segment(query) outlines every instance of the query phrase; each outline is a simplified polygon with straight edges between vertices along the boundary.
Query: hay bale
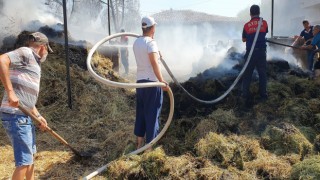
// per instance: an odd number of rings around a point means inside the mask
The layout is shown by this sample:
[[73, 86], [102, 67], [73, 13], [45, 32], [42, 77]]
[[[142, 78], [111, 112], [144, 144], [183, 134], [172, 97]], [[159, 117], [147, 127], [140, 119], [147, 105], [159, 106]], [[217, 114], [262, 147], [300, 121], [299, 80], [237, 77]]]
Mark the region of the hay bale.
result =
[[283, 103], [283, 104], [279, 109], [279, 115], [285, 119], [287, 119], [294, 122], [298, 124], [305, 125], [313, 125], [315, 122], [315, 115], [313, 114], [311, 109], [309, 108], [308, 101], [307, 99], [299, 98], [294, 98], [290, 99], [286, 99]]
[[144, 176], [141, 173], [140, 169], [141, 169], [140, 165], [141, 157], [136, 155], [133, 155], [129, 157], [123, 157], [115, 161], [111, 162], [107, 169], [106, 173], [109, 180], [110, 179], [129, 179], [129, 177], [134, 178], [141, 178]]
[[239, 121], [232, 110], [227, 111], [219, 108], [215, 111], [211, 113], [207, 118], [201, 119], [195, 128], [189, 128], [189, 132], [185, 135], [185, 141], [187, 146], [193, 147], [199, 140], [200, 139], [205, 137], [208, 133], [213, 132], [222, 133], [222, 132], [226, 134], [237, 133], [239, 132]]
[[320, 156], [318, 155], [314, 156], [312, 156], [297, 164], [293, 165], [291, 174], [290, 179], [294, 180], [307, 179], [320, 179]]
[[[267, 87], [268, 93], [270, 94], [269, 99], [270, 100], [272, 100], [274, 104], [276, 104], [281, 100], [291, 97], [292, 97], [293, 93], [291, 89], [286, 84], [276, 81], [269, 81]], [[280, 90], [281, 88], [281, 92]]]
[[[255, 114], [258, 121], [254, 122], [258, 124], [258, 126], [263, 126], [263, 124], [267, 124], [268, 122], [261, 124], [261, 120], [275, 120], [279, 115], [279, 109], [283, 103], [283, 101], [287, 99], [292, 97], [294, 93], [292, 91], [285, 83], [281, 83], [277, 81], [271, 80], [272, 81], [268, 82], [267, 89], [269, 95], [268, 100], [263, 103], [259, 103], [253, 107], [254, 113]], [[258, 88], [258, 84], [256, 87]]]
[[320, 113], [316, 113], [318, 114], [315, 114], [315, 119], [314, 122], [315, 120], [314, 124], [320, 124]]
[[161, 148], [156, 148], [156, 149], [150, 152], [143, 154], [141, 158], [140, 165], [143, 170], [149, 179], [156, 179], [162, 176], [167, 176], [169, 172], [169, 167], [168, 169], [165, 165], [167, 158], [165, 153], [163, 149]]
[[320, 90], [318, 87], [317, 83], [314, 82], [307, 79], [299, 78], [295, 76], [288, 76], [286, 85], [291, 88], [294, 93], [297, 97], [309, 99], [314, 98], [316, 98], [320, 96]]
[[121, 158], [111, 163], [107, 170], [107, 175], [109, 179], [132, 179], [130, 178], [139, 179], [158, 179], [159, 177], [163, 177], [167, 176], [169, 172], [169, 168], [165, 164], [167, 160], [166, 154], [164, 152], [162, 148], [157, 148], [152, 151], [145, 153], [140, 156], [135, 155]]
[[215, 161], [219, 163], [227, 165], [229, 160], [231, 159], [233, 155], [233, 151], [236, 147], [235, 144], [228, 143], [228, 142], [227, 138], [222, 135], [221, 135], [214, 133], [210, 133], [205, 136], [205, 138], [200, 139], [200, 140], [195, 146], [197, 153], [199, 156], [214, 160]]
[[317, 131], [312, 127], [302, 126], [297, 126], [297, 127], [300, 131], [306, 138], [309, 142], [313, 142], [317, 135]]
[[[320, 113], [320, 102], [318, 98], [313, 98], [315, 99], [311, 99], [308, 101], [308, 105], [311, 111], [315, 114]], [[320, 124], [320, 121], [319, 122]]]
[[107, 178], [110, 179], [211, 179], [215, 180], [240, 179], [255, 179], [255, 174], [251, 174], [247, 171], [241, 171], [236, 168], [230, 166], [226, 170], [216, 165], [213, 165], [208, 159], [201, 157], [194, 157], [188, 153], [181, 156], [176, 157], [166, 156], [161, 148], [158, 148], [153, 151], [144, 154], [139, 156], [135, 156], [125, 157], [119, 159], [111, 163], [107, 170]]
[[218, 179], [220, 178], [223, 172], [224, 171], [220, 168], [216, 166], [212, 165], [212, 163], [206, 159], [204, 158], [194, 157], [190, 154], [186, 154], [178, 157], [170, 157], [167, 159], [166, 166], [170, 169], [168, 178], [166, 179]]
[[97, 73], [103, 77], [113, 81], [122, 82], [124, 82], [124, 79], [120, 78], [119, 74], [113, 70], [113, 65], [114, 67], [112, 60], [108, 58], [107, 57], [102, 55], [98, 53], [95, 53], [92, 58], [92, 60], [91, 64], [94, 69]]
[[281, 123], [278, 127], [270, 125], [269, 125], [263, 133], [261, 139], [261, 144], [267, 149], [273, 152], [278, 155], [284, 155], [290, 153], [294, 153], [298, 154], [302, 157], [312, 152], [313, 146], [300, 131], [300, 130], [295, 127], [294, 125], [286, 123]]
[[259, 142], [256, 140], [246, 136], [238, 136], [234, 135], [229, 137], [231, 141], [235, 143], [241, 151], [240, 152], [244, 162], [251, 161], [257, 158], [258, 155], [261, 149], [260, 146]]
[[255, 140], [242, 136], [231, 136], [227, 137], [214, 133], [209, 133], [194, 146], [196, 150], [198, 155], [212, 160], [216, 163], [220, 164], [223, 166], [227, 167], [230, 165], [237, 167], [239, 169], [244, 169], [243, 162], [250, 161], [256, 158], [258, 153], [259, 153], [260, 149], [259, 143]]
[[314, 140], [314, 149], [316, 152], [320, 152], [320, 134], [319, 136], [318, 134]]
[[169, 173], [169, 177], [172, 177], [172, 179], [182, 179], [180, 178], [187, 179], [196, 179], [197, 175], [195, 171], [196, 163], [196, 158], [189, 154], [185, 154], [177, 157], [168, 157], [166, 165], [170, 170]]
[[290, 175], [291, 169], [291, 165], [290, 160], [286, 159], [286, 157], [279, 157], [264, 150], [261, 150], [259, 154], [257, 159], [245, 163], [246, 171], [251, 172], [251, 173], [256, 175], [255, 177], [259, 179], [287, 179]]
[[222, 132], [227, 134], [230, 133], [239, 133], [238, 130], [239, 120], [235, 115], [233, 110], [229, 110], [217, 109], [216, 111], [212, 112], [209, 116], [209, 118], [216, 122], [216, 123], [218, 126], [217, 132], [221, 133]]
[[193, 130], [185, 135], [185, 142], [188, 147], [193, 147], [195, 143], [199, 141], [199, 139], [200, 139], [206, 136], [208, 133], [213, 132], [213, 133], [218, 131], [218, 127], [217, 122], [211, 119], [203, 119]]

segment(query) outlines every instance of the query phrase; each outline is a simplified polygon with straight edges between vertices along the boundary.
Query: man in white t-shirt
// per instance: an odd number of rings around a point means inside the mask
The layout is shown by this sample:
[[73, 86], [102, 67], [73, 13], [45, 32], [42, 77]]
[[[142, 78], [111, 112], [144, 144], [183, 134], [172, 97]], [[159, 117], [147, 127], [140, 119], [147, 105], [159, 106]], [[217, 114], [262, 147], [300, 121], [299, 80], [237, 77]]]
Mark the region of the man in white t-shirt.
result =
[[[158, 135], [159, 129], [159, 118], [161, 110], [163, 97], [163, 90], [167, 91], [168, 87], [167, 86], [163, 88], [157, 87], [141, 88], [137, 88], [136, 101], [136, 120], [135, 124], [134, 133], [137, 137], [137, 148], [143, 147], [144, 143], [149, 143]], [[133, 45], [134, 53], [137, 65], [137, 83], [158, 82], [168, 83], [164, 81], [161, 71], [160, 66], [159, 51], [155, 40], [153, 39], [155, 31], [155, 25], [157, 24], [153, 17], [143, 17], [141, 22], [142, 26], [143, 36], [137, 38]]]

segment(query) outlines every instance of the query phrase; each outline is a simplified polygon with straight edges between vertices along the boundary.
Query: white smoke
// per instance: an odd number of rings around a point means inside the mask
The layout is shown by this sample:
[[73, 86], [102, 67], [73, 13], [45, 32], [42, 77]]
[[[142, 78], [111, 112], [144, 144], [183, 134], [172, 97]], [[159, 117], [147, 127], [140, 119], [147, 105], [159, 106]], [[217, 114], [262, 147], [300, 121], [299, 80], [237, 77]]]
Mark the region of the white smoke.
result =
[[[47, 25], [53, 28], [58, 24], [63, 24], [63, 13], [62, 0], [2, 0], [0, 11], [0, 19], [1, 23], [0, 30], [0, 45], [2, 45], [2, 39], [10, 35], [17, 36], [22, 30], [33, 31], [37, 31], [41, 27]], [[100, 39], [108, 34], [106, 29], [107, 25], [106, 16], [107, 13], [106, 8], [89, 7], [82, 4], [82, 2], [78, 2], [79, 6], [75, 12], [73, 18], [71, 18], [71, 12], [74, 7], [73, 0], [66, 0], [67, 7], [68, 25], [68, 29], [71, 36], [72, 37], [77, 40], [86, 40], [93, 43]], [[99, 1], [94, 5], [100, 5]], [[105, 7], [102, 4], [101, 7]]]
[[[165, 25], [158, 24], [156, 31], [155, 38], [164, 58], [173, 72], [180, 80], [184, 80], [205, 70], [214, 67], [222, 67], [226, 69], [231, 69], [235, 62], [223, 61], [229, 48], [235, 46], [241, 54], [244, 50], [245, 44], [241, 42], [241, 36], [243, 24], [247, 19], [242, 22], [235, 23], [231, 22], [224, 26], [206, 23], [198, 23], [193, 25], [179, 24]], [[40, 27], [44, 25], [53, 25], [63, 22], [62, 8], [60, 4], [52, 5], [54, 1], [44, 0], [2, 0], [4, 6], [0, 8], [0, 19], [2, 23], [0, 33], [0, 46], [2, 43], [2, 39], [9, 35], [16, 35], [23, 30], [35, 31]], [[68, 24], [69, 32], [75, 40], [85, 40], [94, 44], [99, 40], [108, 35], [107, 24], [108, 22], [106, 18], [107, 13], [106, 6], [102, 5], [97, 8], [93, 6], [84, 6], [85, 2], [79, 2], [79, 7], [76, 7], [73, 17], [68, 19]], [[141, 35], [140, 23], [127, 16], [126, 19], [134, 24], [135, 30], [128, 30]], [[135, 69], [135, 61], [130, 47], [130, 68]], [[68, 10], [68, 18], [70, 15], [73, 0], [67, 0]], [[224, 43], [222, 47], [215, 48], [219, 41]], [[270, 56], [282, 56], [281, 52], [276, 52]], [[294, 57], [288, 58], [291, 63], [295, 62]], [[135, 39], [130, 37], [130, 46]], [[111, 33], [116, 33], [113, 28]], [[262, 14], [267, 13], [262, 11]]]
[[3, 0], [3, 6], [0, 11], [1, 15], [0, 17], [1, 25], [1, 35], [0, 33], [1, 44], [4, 36], [12, 35], [16, 35], [23, 30], [36, 30], [40, 25], [44, 24], [51, 25], [61, 21], [55, 17], [50, 13], [46, 11], [47, 8], [45, 4], [45, 0]]
[[[178, 80], [183, 81], [202, 72], [207, 69], [220, 66], [230, 70], [234, 64], [229, 61], [223, 61], [229, 48], [231, 48], [241, 37], [242, 29], [236, 26], [231, 24], [227, 27], [215, 26], [208, 23], [200, 23], [196, 25], [188, 25], [178, 24], [158, 26], [156, 30], [155, 38], [163, 57]], [[244, 49], [244, 44], [237, 43], [237, 49], [242, 50]]]

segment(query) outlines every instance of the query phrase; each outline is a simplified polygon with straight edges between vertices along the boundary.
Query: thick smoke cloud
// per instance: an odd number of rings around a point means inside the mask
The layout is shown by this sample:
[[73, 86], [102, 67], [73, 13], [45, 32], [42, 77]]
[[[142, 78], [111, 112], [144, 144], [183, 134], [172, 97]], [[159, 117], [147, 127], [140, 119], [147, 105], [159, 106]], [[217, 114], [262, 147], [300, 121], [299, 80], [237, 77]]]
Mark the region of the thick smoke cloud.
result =
[[[241, 36], [243, 23], [250, 19], [242, 19], [236, 23], [231, 22], [223, 26], [218, 25], [214, 23], [199, 23], [191, 25], [182, 24], [177, 24], [165, 25], [159, 24], [157, 28], [155, 37], [164, 58], [174, 73], [180, 80], [184, 80], [191, 76], [198, 74], [211, 67], [217, 67], [227, 69], [231, 69], [236, 62], [232, 61], [224, 60], [227, 52], [229, 48], [236, 47], [238, 53], [243, 53], [245, 46], [241, 41]], [[47, 25], [53, 25], [63, 22], [62, 15], [62, 8], [58, 1], [42, 0], [0, 0], [0, 20], [2, 25], [0, 27], [0, 46], [2, 43], [2, 39], [7, 36], [12, 35], [16, 35], [23, 30], [36, 31], [40, 26]], [[106, 6], [97, 1], [93, 5], [92, 1], [77, 1], [76, 5], [72, 5], [73, 0], [67, 0], [68, 12], [68, 20], [69, 34], [76, 40], [85, 40], [94, 43], [108, 35], [107, 24], [107, 11]], [[126, 21], [131, 23], [131, 28], [125, 30], [134, 33], [141, 34], [139, 18], [136, 14], [126, 15]], [[269, 13], [268, 3], [263, 3], [261, 12], [263, 16], [271, 25]], [[283, 34], [296, 34], [296, 29], [284, 28], [279, 28]], [[133, 71], [135, 64], [132, 50], [130, 48], [130, 65]], [[285, 19], [287, 16], [277, 16], [276, 27], [281, 18]], [[281, 56], [281, 52], [272, 54], [269, 50], [269, 57], [277, 55]], [[294, 58], [290, 56], [290, 62], [295, 62]], [[286, 6], [277, 1], [280, 5], [276, 8]], [[73, 13], [70, 17], [71, 7], [73, 7]], [[130, 38], [131, 46], [134, 38]], [[279, 32], [275, 28], [275, 35]], [[113, 28], [112, 33], [117, 32]], [[301, 30], [298, 24], [297, 29]], [[286, 33], [284, 30], [291, 31]]]
[[34, 31], [44, 24], [49, 25], [55, 24], [62, 21], [57, 18], [47, 11], [48, 9], [45, 4], [45, 0], [1, 0], [0, 2], [1, 6], [0, 11], [0, 20], [1, 24], [0, 29], [0, 45], [2, 45], [2, 40], [6, 37], [12, 35], [16, 36], [23, 30]]
[[219, 22], [214, 23], [199, 23], [191, 25], [186, 23], [176, 24], [159, 25], [156, 30], [155, 40], [157, 40], [159, 48], [164, 58], [169, 66], [180, 81], [185, 80], [200, 73], [209, 68], [215, 67], [224, 68], [230, 70], [235, 63], [232, 61], [225, 60], [228, 49], [234, 46], [241, 53], [244, 49], [244, 44], [240, 42], [242, 30], [242, 26], [238, 25], [241, 23], [231, 23], [227, 25], [220, 25]]

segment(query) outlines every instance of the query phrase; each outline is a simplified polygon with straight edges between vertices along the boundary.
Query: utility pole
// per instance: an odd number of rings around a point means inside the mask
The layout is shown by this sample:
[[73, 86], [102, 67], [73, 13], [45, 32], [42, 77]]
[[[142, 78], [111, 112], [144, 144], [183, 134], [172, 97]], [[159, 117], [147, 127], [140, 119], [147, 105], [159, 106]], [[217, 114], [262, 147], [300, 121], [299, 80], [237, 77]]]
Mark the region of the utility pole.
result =
[[273, 38], [273, 31], [274, 17], [274, 0], [270, 0], [272, 1], [271, 6], [271, 38]]
[[68, 41], [68, 36], [67, 19], [67, 15], [66, 0], [63, 0], [63, 9], [64, 23], [64, 27], [65, 45], [66, 63], [67, 82], [67, 86], [68, 92], [67, 90], [68, 100], [68, 104], [70, 109], [72, 109], [72, 100], [71, 91], [70, 74], [70, 66], [69, 57], [69, 53], [68, 48], [69, 50]]
[[108, 25], [109, 37], [111, 35], [111, 31], [110, 20], [110, 0], [108, 0]]

